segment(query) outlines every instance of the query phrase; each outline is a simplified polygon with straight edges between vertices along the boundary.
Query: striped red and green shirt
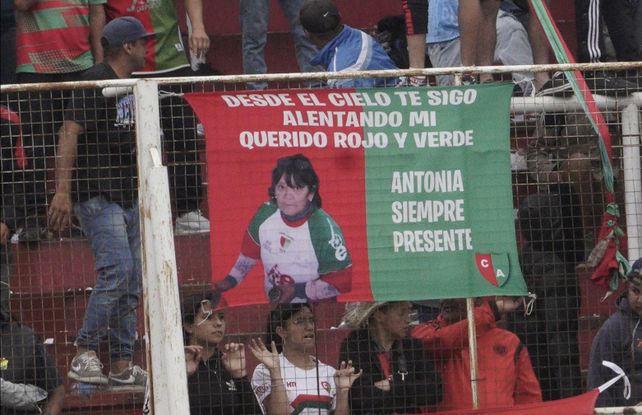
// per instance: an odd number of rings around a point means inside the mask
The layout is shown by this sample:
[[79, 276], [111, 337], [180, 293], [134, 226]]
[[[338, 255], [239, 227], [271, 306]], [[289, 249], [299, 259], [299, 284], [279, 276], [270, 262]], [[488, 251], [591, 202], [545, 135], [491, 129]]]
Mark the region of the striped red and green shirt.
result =
[[172, 71], [189, 65], [180, 33], [175, 1], [171, 0], [109, 0], [106, 6], [106, 13], [108, 21], [118, 17], [127, 16], [134, 16], [142, 22], [147, 32], [154, 32], [158, 34], [149, 40], [149, 45], [144, 69], [137, 74], [153, 72], [159, 73]]
[[89, 6], [103, 3], [107, 0], [38, 0], [30, 11], [16, 13], [17, 36], [16, 34], [17, 73], [34, 73], [51, 74], [79, 72], [87, 69], [92, 66], [94, 62], [90, 43]]

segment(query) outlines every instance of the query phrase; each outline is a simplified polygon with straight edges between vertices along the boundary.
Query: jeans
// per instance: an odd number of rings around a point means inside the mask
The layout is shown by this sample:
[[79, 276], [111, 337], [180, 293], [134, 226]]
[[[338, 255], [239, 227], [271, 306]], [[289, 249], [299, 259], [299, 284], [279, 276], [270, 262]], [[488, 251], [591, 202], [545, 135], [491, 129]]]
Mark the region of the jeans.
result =
[[141, 249], [138, 204], [134, 203], [133, 207], [124, 210], [120, 205], [107, 201], [102, 195], [74, 205], [74, 211], [81, 223], [82, 227], [90, 242], [95, 260], [95, 267], [98, 277], [87, 306], [82, 327], [79, 332], [75, 345], [93, 350], [97, 349], [100, 341], [109, 331], [111, 359], [131, 360], [136, 333], [136, 311], [141, 291]]
[[[264, 54], [267, 38], [269, 11], [269, 0], [240, 0], [240, 14], [242, 38], [242, 45], [243, 67], [244, 74], [263, 74], [268, 73]], [[317, 50], [305, 36], [302, 26], [298, 23], [299, 13], [304, 0], [279, 0], [281, 8], [289, 23], [294, 41], [296, 57], [301, 72], [323, 71], [323, 68], [311, 66], [309, 62], [316, 55]], [[248, 88], [260, 90], [267, 87], [267, 82], [250, 82]]]

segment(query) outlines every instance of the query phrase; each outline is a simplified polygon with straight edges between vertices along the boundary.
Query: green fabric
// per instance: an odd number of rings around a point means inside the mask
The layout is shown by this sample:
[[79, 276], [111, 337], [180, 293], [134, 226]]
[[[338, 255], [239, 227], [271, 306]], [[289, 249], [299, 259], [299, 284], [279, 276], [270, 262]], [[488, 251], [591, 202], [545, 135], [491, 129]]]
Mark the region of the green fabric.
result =
[[[509, 151], [509, 124], [511, 85], [494, 84], [471, 87], [431, 88], [404, 88], [403, 92], [381, 89], [393, 102], [388, 106], [364, 107], [364, 111], [385, 111], [391, 120], [396, 112], [403, 120], [399, 129], [392, 120], [385, 127], [364, 129], [364, 137], [382, 134], [389, 138], [388, 146], [365, 148], [367, 232], [371, 287], [375, 299], [396, 300], [466, 297], [493, 295], [523, 295], [527, 293], [518, 262], [512, 204], [511, 173]], [[455, 146], [456, 141], [433, 141], [431, 146], [429, 134], [468, 130], [473, 145]], [[477, 254], [492, 257], [492, 270], [497, 280], [496, 286], [480, 274]], [[477, 93], [472, 104], [443, 104], [444, 97], [472, 93]], [[416, 91], [417, 102], [411, 104], [400, 95], [409, 91]], [[442, 204], [452, 206], [450, 217], [436, 215]], [[433, 211], [424, 210], [420, 217], [411, 216], [414, 205]], [[454, 241], [439, 243], [439, 236], [454, 237]], [[380, 91], [369, 89], [358, 91], [372, 96]], [[396, 139], [407, 133], [403, 148]], [[446, 187], [437, 187], [440, 179], [445, 180]], [[404, 243], [399, 246], [400, 234]], [[422, 113], [427, 116], [419, 122]]]
[[248, 227], [248, 231], [253, 240], [258, 244], [260, 244], [259, 231], [261, 224], [269, 217], [275, 213], [278, 209], [276, 203], [271, 202], [267, 202], [262, 204], [253, 218]]
[[309, 219], [308, 222], [311, 240], [319, 265], [318, 273], [322, 275], [347, 268], [352, 263], [350, 255], [345, 245], [345, 240], [341, 230], [334, 220], [322, 209], [316, 209]]
[[152, 23], [153, 31], [157, 33], [155, 45], [155, 66], [154, 71], [167, 71], [176, 69], [189, 64], [185, 51], [185, 47], [181, 39], [176, 11], [176, 5], [174, 1], [167, 0], [158, 2], [158, 6], [151, 10], [150, 15]]

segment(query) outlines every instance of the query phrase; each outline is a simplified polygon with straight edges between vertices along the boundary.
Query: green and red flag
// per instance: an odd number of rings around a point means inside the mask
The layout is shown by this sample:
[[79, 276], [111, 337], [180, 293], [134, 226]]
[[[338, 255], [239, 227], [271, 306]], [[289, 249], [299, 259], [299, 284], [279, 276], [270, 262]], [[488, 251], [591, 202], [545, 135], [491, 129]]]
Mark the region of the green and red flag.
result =
[[[207, 145], [208, 177], [208, 196], [211, 228], [212, 280], [216, 282], [224, 278], [236, 262], [248, 225], [261, 204], [267, 201], [272, 172], [279, 158], [300, 153], [309, 159], [319, 177], [323, 208], [340, 227], [352, 261], [352, 289], [338, 298], [343, 301], [368, 300], [411, 300], [499, 295], [523, 295], [527, 293], [518, 261], [513, 213], [509, 148], [510, 85], [493, 84], [471, 87], [340, 89], [186, 94], [186, 98], [204, 125]], [[229, 306], [265, 302], [264, 271], [259, 265], [235, 288], [224, 294]]]
[[[616, 291], [620, 282], [624, 280], [630, 268], [629, 264], [620, 251], [625, 249], [626, 240], [623, 232], [619, 225], [619, 209], [615, 200], [614, 189], [614, 180], [611, 162], [612, 158], [612, 148], [611, 137], [605, 120], [595, 101], [592, 93], [588, 87], [581, 71], [565, 71], [565, 76], [570, 84], [580, 105], [590, 121], [597, 134], [601, 160], [607, 206], [603, 215], [597, 243], [586, 263], [593, 271], [591, 278], [595, 283], [609, 289], [603, 300]], [[546, 35], [558, 62], [564, 64], [575, 63], [575, 60], [560, 32], [545, 2], [541, 0], [530, 0], [530, 7], [537, 17]]]

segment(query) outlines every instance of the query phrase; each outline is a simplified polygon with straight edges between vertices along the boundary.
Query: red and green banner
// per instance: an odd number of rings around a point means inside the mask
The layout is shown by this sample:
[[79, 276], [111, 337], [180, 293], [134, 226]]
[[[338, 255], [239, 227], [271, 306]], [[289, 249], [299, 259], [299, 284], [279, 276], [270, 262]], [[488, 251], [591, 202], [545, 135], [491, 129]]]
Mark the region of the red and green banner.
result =
[[[518, 262], [513, 214], [509, 152], [509, 106], [512, 86], [494, 84], [468, 87], [304, 90], [186, 94], [186, 98], [205, 127], [208, 165], [208, 191], [211, 228], [212, 282], [219, 282], [227, 276], [237, 261], [248, 230], [256, 241], [260, 232], [249, 231], [249, 223], [256, 223], [256, 214], [270, 199], [268, 193], [277, 159], [301, 153], [308, 158], [319, 178], [319, 192], [328, 223], [337, 222], [327, 243], [332, 247], [327, 255], [346, 258], [344, 247], [350, 257], [351, 290], [340, 290], [339, 300], [411, 300], [498, 295], [524, 295], [527, 291]], [[269, 280], [274, 274], [259, 262], [239, 284], [224, 294], [229, 305], [267, 302]], [[257, 240], [261, 251], [288, 251], [301, 243], [286, 231], [269, 242]], [[323, 247], [315, 249], [321, 265]]]

